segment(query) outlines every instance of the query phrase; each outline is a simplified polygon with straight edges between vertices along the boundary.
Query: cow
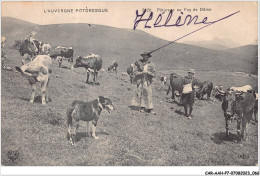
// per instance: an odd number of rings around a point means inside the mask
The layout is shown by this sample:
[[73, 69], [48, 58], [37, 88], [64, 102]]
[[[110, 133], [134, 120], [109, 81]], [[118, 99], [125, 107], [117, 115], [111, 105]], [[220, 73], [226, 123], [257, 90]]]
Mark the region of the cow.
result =
[[[193, 89], [191, 93], [183, 94], [182, 94], [184, 86], [185, 80], [183, 77], [174, 73], [173, 72], [170, 76], [170, 83], [169, 87], [167, 91], [167, 95], [168, 95], [170, 90], [172, 90], [172, 95], [171, 99], [175, 101], [175, 91], [177, 91], [179, 95], [180, 97], [181, 95], [181, 100], [180, 104], [182, 104], [184, 105], [185, 115], [186, 116], [190, 119], [191, 114], [193, 109], [193, 105], [195, 100], [195, 92]], [[194, 88], [200, 84], [200, 81], [194, 78], [193, 77], [192, 86]], [[189, 114], [187, 113], [188, 107], [189, 105]]]
[[[224, 97], [222, 103], [222, 109], [224, 113], [225, 120], [226, 126], [226, 138], [230, 137], [229, 136], [229, 124], [237, 115], [237, 141], [240, 142], [242, 137], [243, 140], [247, 140], [247, 126], [250, 121], [252, 118], [252, 114], [255, 106], [256, 100], [256, 95], [254, 91], [242, 92], [237, 92], [229, 88], [230, 89], [224, 90], [226, 91], [220, 90], [219, 89], [220, 94]], [[241, 127], [241, 121], [242, 123], [242, 130]]]
[[112, 69], [117, 75], [117, 73], [118, 62], [117, 61], [113, 61], [109, 67], [108, 66], [108, 71], [109, 73]]
[[42, 55], [46, 55], [50, 54], [51, 50], [51, 45], [48, 43], [42, 43], [40, 49], [40, 54]]
[[68, 68], [74, 68], [72, 67], [73, 63], [73, 57], [74, 51], [72, 47], [63, 47], [59, 46], [57, 47], [52, 51], [50, 53], [50, 57], [54, 59], [58, 58], [59, 68], [61, 67], [62, 61], [64, 59], [68, 59], [69, 64], [70, 62], [70, 67]]
[[130, 82], [133, 83], [134, 75], [134, 64], [131, 64], [127, 69], [127, 73], [130, 77]]
[[34, 60], [20, 67], [16, 67], [16, 70], [22, 74], [29, 82], [32, 87], [32, 93], [31, 98], [29, 102], [33, 104], [36, 90], [36, 83], [39, 82], [40, 82], [41, 86], [42, 96], [42, 104], [45, 105], [46, 103], [46, 99], [48, 102], [48, 95], [47, 90], [51, 74], [52, 70], [52, 61], [50, 57], [46, 55], [38, 55]]
[[172, 100], [175, 100], [175, 91], [179, 92], [178, 93], [177, 95], [180, 95], [181, 94], [183, 90], [184, 78], [181, 76], [174, 73], [173, 72], [170, 76], [170, 83], [169, 87], [167, 91], [167, 95], [168, 95], [170, 90], [172, 91]]
[[82, 67], [86, 69], [87, 71], [87, 78], [86, 83], [88, 83], [89, 77], [89, 72], [93, 72], [93, 85], [97, 84], [96, 83], [96, 80], [98, 75], [98, 71], [102, 68], [102, 59], [99, 55], [91, 54], [91, 55], [84, 57], [79, 56], [76, 60], [76, 62], [73, 67], [75, 68]]
[[163, 86], [164, 85], [165, 85], [167, 81], [167, 77], [165, 76], [160, 76], [160, 80]]
[[[19, 49], [19, 52], [22, 57], [22, 65], [26, 64], [25, 63], [25, 59], [24, 57], [27, 53], [30, 57], [31, 62], [35, 56], [39, 54], [40, 48], [41, 43], [37, 40], [33, 40], [34, 42], [34, 44], [32, 43], [27, 39], [25, 39], [23, 43], [21, 45]], [[35, 47], [36, 45], [36, 49]], [[28, 58], [27, 56], [26, 58]]]
[[207, 95], [207, 100], [211, 99], [210, 98], [211, 93], [213, 88], [213, 83], [209, 81], [205, 81], [205, 82], [200, 85], [199, 84], [199, 89], [196, 93], [196, 97], [201, 100], [206, 93]]

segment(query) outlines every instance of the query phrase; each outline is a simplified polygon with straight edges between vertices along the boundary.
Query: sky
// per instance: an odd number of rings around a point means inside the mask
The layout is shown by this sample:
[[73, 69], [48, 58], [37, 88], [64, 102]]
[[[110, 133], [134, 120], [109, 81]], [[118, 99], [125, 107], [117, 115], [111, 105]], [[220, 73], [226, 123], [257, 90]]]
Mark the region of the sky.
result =
[[[201, 22], [206, 16], [208, 22], [215, 21], [238, 11], [239, 13], [202, 29], [186, 37], [179, 40], [178, 42], [193, 41], [200, 41], [211, 40], [215, 38], [226, 40], [231, 40], [240, 45], [245, 45], [255, 43], [258, 41], [258, 7], [257, 2], [204, 2], [118, 2], [70, 2], [66, 1], [62, 2], [16, 2], [2, 2], [1, 15], [21, 19], [33, 23], [44, 25], [48, 24], [71, 23], [84, 23], [97, 24], [133, 30], [134, 25], [134, 21], [136, 17], [136, 10], [141, 14], [143, 9], [150, 9], [153, 13], [153, 17], [148, 23], [152, 28], [144, 28], [145, 22], [140, 22], [135, 30], [142, 30], [152, 35], [169, 41], [173, 41], [185, 35], [206, 25], [207, 24], [200, 24], [194, 25], [193, 23], [179, 27], [174, 26], [170, 27], [154, 27], [153, 25], [159, 15], [162, 14], [162, 19], [160, 24], [164, 24], [169, 13], [169, 11], [164, 12], [161, 10], [170, 9], [174, 9], [172, 16], [168, 24], [175, 24], [178, 17], [181, 16], [181, 23], [184, 23], [184, 19], [188, 15], [194, 16], [198, 15], [198, 22]], [[87, 9], [96, 9], [107, 10], [107, 12], [80, 12], [79, 9]], [[47, 11], [60, 9], [60, 13], [54, 12], [49, 12]], [[143, 17], [148, 18], [150, 12], [147, 12]], [[69, 10], [71, 11], [65, 13], [63, 9]], [[206, 7], [207, 11], [202, 10]], [[193, 10], [197, 8], [197, 12]], [[178, 8], [182, 11], [177, 11]]]

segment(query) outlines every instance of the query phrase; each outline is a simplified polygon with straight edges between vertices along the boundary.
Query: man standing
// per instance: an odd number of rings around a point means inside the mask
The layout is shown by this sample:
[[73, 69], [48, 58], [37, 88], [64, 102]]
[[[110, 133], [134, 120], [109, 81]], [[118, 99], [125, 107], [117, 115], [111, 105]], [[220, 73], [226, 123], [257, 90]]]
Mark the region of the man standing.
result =
[[33, 46], [34, 47], [29, 49], [33, 50], [31, 51], [35, 53], [35, 56], [38, 52], [38, 49], [34, 41], [36, 40], [34, 37], [36, 33], [37, 32], [32, 31], [30, 34], [28, 39], [29, 41]]
[[[198, 82], [194, 77], [195, 72], [194, 69], [189, 69], [188, 72], [188, 76], [186, 76], [184, 77], [183, 90], [181, 96], [181, 102], [184, 106], [185, 114], [188, 118], [189, 119], [191, 119], [191, 115], [193, 107], [193, 104], [195, 100], [195, 87], [194, 89], [195, 84], [198, 84]], [[187, 112], [188, 104], [190, 109], [189, 111], [189, 115]]]
[[140, 78], [140, 100], [139, 102], [140, 112], [144, 112], [146, 111], [151, 114], [155, 115], [157, 113], [153, 111], [152, 96], [152, 89], [151, 85], [152, 83], [152, 79], [156, 76], [155, 72], [155, 68], [153, 63], [147, 60], [152, 57], [149, 53], [144, 53], [140, 55], [144, 58], [140, 59], [140, 62], [142, 63], [136, 62], [136, 67], [138, 68], [134, 70], [134, 74], [136, 78]]

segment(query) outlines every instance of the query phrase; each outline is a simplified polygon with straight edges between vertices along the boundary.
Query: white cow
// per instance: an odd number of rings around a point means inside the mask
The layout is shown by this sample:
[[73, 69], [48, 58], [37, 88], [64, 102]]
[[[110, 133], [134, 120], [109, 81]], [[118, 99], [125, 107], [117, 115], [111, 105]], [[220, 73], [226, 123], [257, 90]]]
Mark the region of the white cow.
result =
[[28, 79], [29, 82], [32, 87], [33, 91], [31, 96], [30, 103], [32, 103], [34, 102], [36, 87], [36, 83], [39, 82], [41, 83], [42, 99], [42, 104], [45, 105], [46, 103], [45, 96], [48, 102], [48, 96], [47, 89], [51, 74], [52, 70], [51, 68], [52, 66], [52, 61], [50, 57], [46, 55], [38, 55], [34, 60], [20, 67], [16, 67], [16, 70], [22, 74], [22, 76], [23, 76]]

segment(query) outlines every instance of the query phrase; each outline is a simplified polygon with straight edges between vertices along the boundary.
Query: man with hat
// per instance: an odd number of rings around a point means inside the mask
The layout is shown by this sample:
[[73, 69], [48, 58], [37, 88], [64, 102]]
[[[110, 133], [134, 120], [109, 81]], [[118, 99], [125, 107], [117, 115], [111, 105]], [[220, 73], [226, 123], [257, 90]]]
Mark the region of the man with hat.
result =
[[[185, 114], [187, 117], [188, 115], [188, 119], [191, 119], [192, 106], [195, 100], [195, 87], [194, 89], [195, 84], [198, 84], [198, 80], [194, 78], [195, 70], [193, 69], [189, 69], [188, 72], [188, 76], [185, 76], [184, 79], [183, 86], [183, 90], [181, 94], [181, 104], [184, 104]], [[191, 105], [190, 106], [189, 114], [187, 114], [187, 105]]]
[[38, 49], [34, 41], [37, 40], [33, 37], [37, 34], [35, 33], [37, 32], [33, 31], [29, 34], [28, 40], [33, 46], [33, 48], [28, 48], [32, 51], [30, 52], [34, 52], [36, 55], [38, 53]]
[[155, 115], [156, 114], [153, 110], [152, 97], [152, 89], [151, 85], [152, 83], [152, 79], [156, 76], [154, 64], [151, 62], [147, 60], [152, 57], [149, 52], [148, 54], [146, 52], [140, 55], [143, 57], [140, 61], [135, 63], [136, 67], [136, 68], [134, 71], [134, 73], [135, 79], [139, 79], [140, 81], [140, 87], [139, 85], [140, 91], [139, 102], [140, 112], [144, 112], [146, 111], [151, 114]]
[[188, 76], [184, 77], [187, 79], [192, 80], [195, 74], [195, 70], [193, 69], [189, 69], [188, 72]]

